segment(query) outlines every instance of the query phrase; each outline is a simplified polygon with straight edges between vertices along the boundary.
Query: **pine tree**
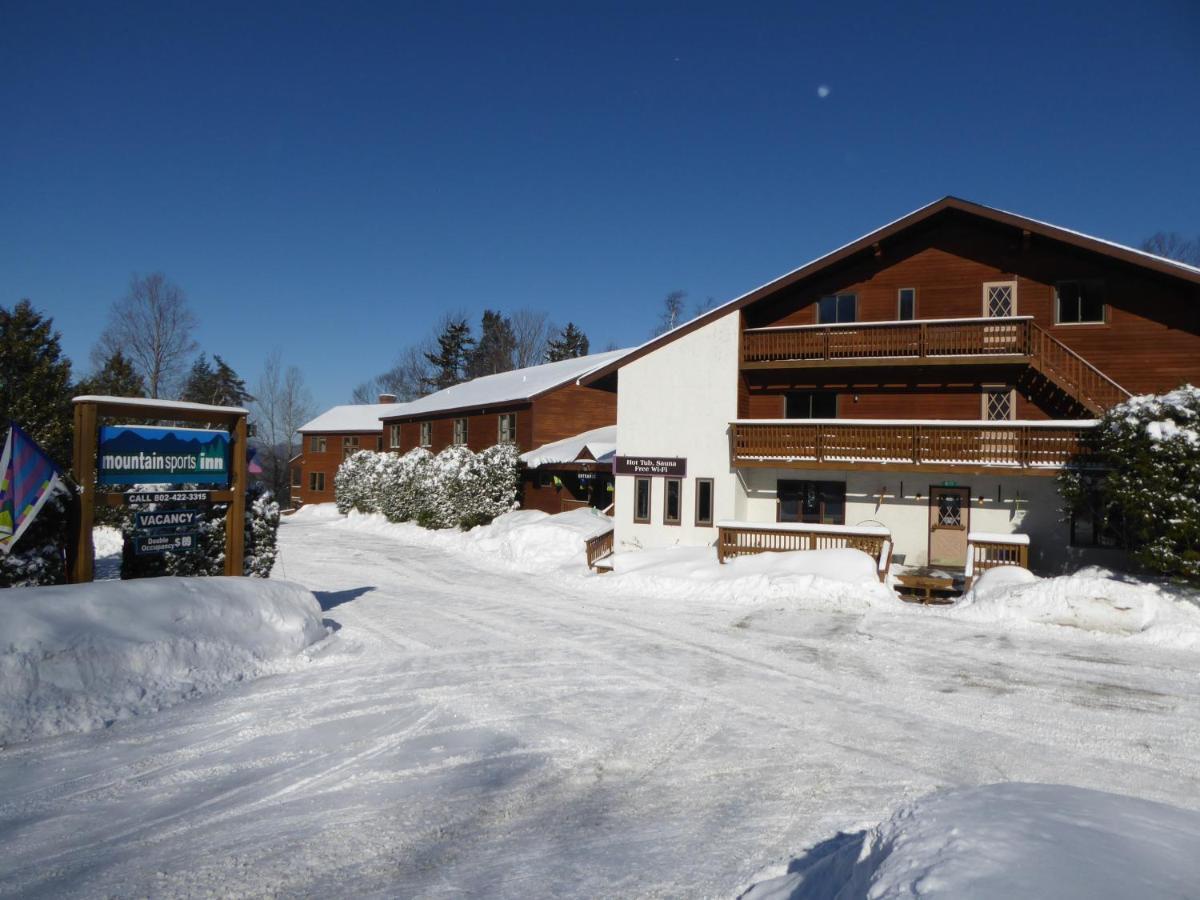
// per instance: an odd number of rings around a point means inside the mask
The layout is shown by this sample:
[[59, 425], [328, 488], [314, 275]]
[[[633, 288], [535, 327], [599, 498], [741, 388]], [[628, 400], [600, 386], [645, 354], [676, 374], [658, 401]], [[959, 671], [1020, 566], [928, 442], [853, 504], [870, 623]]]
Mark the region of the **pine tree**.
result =
[[547, 343], [546, 362], [552, 362], [585, 356], [589, 353], [589, 341], [585, 334], [569, 321], [556, 338], [551, 338]]
[[180, 399], [188, 402], [204, 404], [211, 404], [217, 392], [217, 381], [215, 371], [203, 352], [194, 362], [186, 379]]
[[79, 384], [77, 389], [79, 393], [106, 396], [143, 398], [147, 395], [146, 387], [143, 377], [136, 371], [131, 361], [118, 349], [106, 358], [99, 370]]
[[73, 434], [73, 421], [70, 361], [62, 354], [59, 333], [53, 329], [53, 320], [36, 311], [29, 300], [23, 298], [11, 311], [0, 306], [0, 436], [6, 433], [8, 421], [15, 421], [64, 469], [70, 465]]
[[244, 406], [255, 398], [246, 390], [245, 381], [218, 355], [214, 354], [214, 359], [217, 364], [214, 374], [215, 389], [211, 403], [218, 405], [239, 407]]
[[516, 347], [516, 341], [511, 322], [498, 311], [485, 310], [483, 314], [480, 339], [469, 357], [467, 372], [469, 379], [512, 370], [514, 365], [514, 354]]
[[433, 390], [440, 390], [465, 381], [468, 360], [475, 342], [470, 333], [470, 327], [465, 319], [451, 319], [446, 324], [441, 334], [436, 338], [438, 347], [436, 352], [426, 351], [424, 355], [435, 370], [431, 377], [426, 378], [426, 386]]

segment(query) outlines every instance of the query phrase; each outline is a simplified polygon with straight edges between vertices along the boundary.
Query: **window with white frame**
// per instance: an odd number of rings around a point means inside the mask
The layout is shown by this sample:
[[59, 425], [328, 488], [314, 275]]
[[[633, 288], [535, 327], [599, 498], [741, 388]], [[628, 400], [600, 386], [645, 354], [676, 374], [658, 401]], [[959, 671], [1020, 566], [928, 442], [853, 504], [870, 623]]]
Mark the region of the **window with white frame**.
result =
[[322, 472], [311, 472], [309, 478], [309, 487], [312, 492], [323, 492], [325, 489], [325, 474]]
[[856, 321], [857, 303], [857, 298], [855, 294], [840, 294], [820, 298], [818, 309], [818, 324], [836, 324]]
[[1015, 400], [1013, 391], [1008, 388], [986, 388], [983, 395], [984, 417], [986, 421], [1006, 421], [1015, 418]]
[[455, 418], [453, 428], [453, 443], [456, 445], [463, 445], [467, 444], [468, 438], [468, 418]]
[[344, 436], [342, 445], [343, 455], [349, 455], [357, 451], [360, 446], [360, 438], [357, 436]]
[[499, 443], [516, 443], [516, 425], [517, 413], [507, 413], [498, 415], [498, 439]]
[[310, 452], [318, 453], [322, 453], [326, 451], [326, 437], [319, 435], [310, 435]]
[[900, 288], [898, 291], [898, 304], [897, 319], [905, 321], [915, 319], [916, 288]]
[[420, 447], [432, 447], [432, 422], [425, 421], [420, 423]]
[[1011, 317], [1017, 315], [1017, 282], [993, 282], [983, 284], [984, 298], [984, 307], [983, 312], [986, 317], [998, 318]]

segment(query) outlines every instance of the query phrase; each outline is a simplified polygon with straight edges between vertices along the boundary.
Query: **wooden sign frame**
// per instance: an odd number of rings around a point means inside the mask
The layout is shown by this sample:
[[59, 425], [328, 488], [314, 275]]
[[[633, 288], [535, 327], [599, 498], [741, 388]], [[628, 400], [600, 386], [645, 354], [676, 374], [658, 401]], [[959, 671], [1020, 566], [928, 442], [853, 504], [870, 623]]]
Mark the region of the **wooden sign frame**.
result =
[[230, 451], [231, 486], [227, 489], [209, 491], [211, 502], [228, 503], [225, 521], [225, 575], [243, 575], [245, 498], [248, 480], [247, 447], [247, 410], [243, 408], [188, 404], [132, 398], [83, 396], [74, 398], [74, 473], [81, 490], [78, 526], [69, 575], [72, 583], [92, 582], [94, 575], [94, 550], [92, 536], [96, 503], [117, 507], [124, 503], [124, 491], [99, 491], [96, 481], [99, 418], [103, 416], [215, 424], [227, 428], [231, 436]]

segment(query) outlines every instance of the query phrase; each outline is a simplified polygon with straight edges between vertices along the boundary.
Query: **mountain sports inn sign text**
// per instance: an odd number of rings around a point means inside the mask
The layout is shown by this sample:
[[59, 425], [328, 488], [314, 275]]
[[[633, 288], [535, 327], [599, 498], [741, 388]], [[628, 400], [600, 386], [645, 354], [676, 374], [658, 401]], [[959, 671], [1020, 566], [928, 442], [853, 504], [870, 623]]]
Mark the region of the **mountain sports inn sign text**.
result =
[[98, 483], [108, 485], [150, 483], [189, 484], [227, 484], [229, 480], [229, 457], [230, 435], [229, 431], [182, 428], [127, 426], [105, 426], [100, 429], [97, 475]]

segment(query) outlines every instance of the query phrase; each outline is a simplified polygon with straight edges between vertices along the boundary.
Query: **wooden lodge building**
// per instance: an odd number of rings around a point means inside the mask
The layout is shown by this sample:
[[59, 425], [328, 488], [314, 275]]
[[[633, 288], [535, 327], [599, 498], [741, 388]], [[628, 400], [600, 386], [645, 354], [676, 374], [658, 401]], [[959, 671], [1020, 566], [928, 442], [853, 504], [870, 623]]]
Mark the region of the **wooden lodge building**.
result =
[[617, 402], [613, 392], [576, 383], [584, 375], [619, 358], [625, 351], [612, 351], [476, 378], [403, 405], [382, 415], [384, 449], [403, 454], [419, 446], [436, 453], [453, 444], [462, 444], [477, 452], [498, 443], [513, 442], [523, 454], [521, 507], [555, 513], [579, 506], [607, 507], [612, 501], [612, 467], [597, 463], [581, 445], [582, 457], [567, 460], [547, 446], [578, 441], [587, 444], [586, 433], [616, 424]]
[[[1200, 269], [1041, 222], [949, 197], [909, 214], [583, 375], [581, 382], [615, 392], [617, 405], [615, 548], [718, 543], [721, 555], [795, 534], [793, 546], [828, 546], [826, 536], [841, 531], [886, 535], [894, 560], [912, 566], [964, 567], [980, 545], [1047, 571], [1105, 559], [1110, 541], [1103, 522], [1084, 514], [1065, 522], [1054, 478], [1104, 411], [1132, 394], [1165, 391], [1200, 379]], [[639, 471], [631, 459], [659, 461], [658, 472]]]
[[334, 501], [334, 476], [343, 459], [360, 450], [383, 450], [402, 454], [420, 446], [434, 454], [457, 443], [477, 452], [499, 443], [514, 443], [522, 454], [521, 506], [555, 513], [581, 506], [607, 507], [613, 504], [611, 458], [615, 445], [616, 397], [610, 390], [578, 385], [580, 377], [619, 358], [626, 351], [615, 351], [519, 369], [474, 379], [408, 403], [396, 403], [391, 395], [382, 395], [378, 404], [336, 406], [301, 427], [302, 451], [291, 464], [293, 505]]

